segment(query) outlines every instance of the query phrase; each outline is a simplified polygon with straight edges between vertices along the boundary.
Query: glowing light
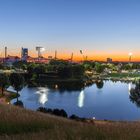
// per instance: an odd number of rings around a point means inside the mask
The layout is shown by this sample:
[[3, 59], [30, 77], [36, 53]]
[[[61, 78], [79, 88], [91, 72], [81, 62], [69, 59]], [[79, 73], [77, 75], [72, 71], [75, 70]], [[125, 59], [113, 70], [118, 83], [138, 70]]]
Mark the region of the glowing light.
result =
[[79, 95], [78, 100], [78, 107], [82, 108], [84, 105], [84, 101], [85, 95], [84, 94], [84, 90], [82, 90]]
[[40, 104], [44, 105], [48, 100], [48, 90], [45, 88], [38, 88], [38, 91], [35, 93], [39, 94], [39, 99], [38, 100]]
[[132, 89], [131, 83], [129, 83], [128, 86], [129, 95], [130, 95], [131, 87]]
[[55, 88], [56, 89], [58, 89], [58, 85], [56, 83]]
[[39, 50], [42, 52], [46, 51], [45, 50], [45, 48], [43, 47]]
[[93, 121], [94, 120], [97, 118], [93, 117]]
[[130, 51], [128, 55], [131, 56], [134, 54], [131, 52]]

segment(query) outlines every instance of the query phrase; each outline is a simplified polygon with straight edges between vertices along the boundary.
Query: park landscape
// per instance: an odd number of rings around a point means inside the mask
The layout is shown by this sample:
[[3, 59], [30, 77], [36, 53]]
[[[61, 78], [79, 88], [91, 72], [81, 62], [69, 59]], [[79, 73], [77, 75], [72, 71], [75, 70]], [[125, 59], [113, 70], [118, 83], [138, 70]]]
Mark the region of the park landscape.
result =
[[140, 20], [139, 16], [140, 10], [140, 0], [45, 0], [0, 0], [0, 140], [79, 140], [140, 140], [140, 135], [139, 131], [140, 129]]

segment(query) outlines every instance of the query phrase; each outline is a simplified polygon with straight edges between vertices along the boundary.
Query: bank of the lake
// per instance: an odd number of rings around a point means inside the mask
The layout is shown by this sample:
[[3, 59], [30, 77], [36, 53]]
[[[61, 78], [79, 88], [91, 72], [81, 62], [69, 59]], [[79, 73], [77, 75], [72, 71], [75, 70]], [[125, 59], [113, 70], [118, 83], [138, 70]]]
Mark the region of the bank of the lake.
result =
[[18, 93], [18, 95], [14, 92], [5, 90], [3, 94], [4, 95], [0, 94], [0, 103], [5, 104], [10, 104], [10, 102], [11, 100], [16, 98], [20, 96]]

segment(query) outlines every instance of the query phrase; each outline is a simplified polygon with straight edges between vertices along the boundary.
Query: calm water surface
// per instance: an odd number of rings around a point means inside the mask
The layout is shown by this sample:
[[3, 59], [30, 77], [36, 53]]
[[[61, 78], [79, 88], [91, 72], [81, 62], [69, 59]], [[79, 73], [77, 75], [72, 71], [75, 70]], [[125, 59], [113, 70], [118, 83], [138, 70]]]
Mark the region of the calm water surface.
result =
[[[21, 91], [19, 99], [23, 102], [25, 108], [35, 110], [39, 107], [54, 108], [64, 109], [67, 113], [69, 116], [73, 114], [80, 116], [80, 117], [91, 118], [95, 117], [97, 119], [101, 120], [105, 119], [110, 120], [139, 120], [140, 118], [140, 108], [136, 106], [136, 104], [131, 101], [130, 100], [130, 88], [135, 86], [131, 83], [128, 84], [126, 83], [108, 81], [104, 81], [104, 85], [101, 89], [95, 84], [89, 87], [84, 87], [86, 88], [77, 91], [75, 90], [64, 90], [62, 91], [58, 89], [51, 89], [47, 87], [43, 87], [31, 88], [26, 87]], [[16, 98], [10, 102], [12, 103], [16, 102]], [[8, 89], [11, 90], [11, 88]]]

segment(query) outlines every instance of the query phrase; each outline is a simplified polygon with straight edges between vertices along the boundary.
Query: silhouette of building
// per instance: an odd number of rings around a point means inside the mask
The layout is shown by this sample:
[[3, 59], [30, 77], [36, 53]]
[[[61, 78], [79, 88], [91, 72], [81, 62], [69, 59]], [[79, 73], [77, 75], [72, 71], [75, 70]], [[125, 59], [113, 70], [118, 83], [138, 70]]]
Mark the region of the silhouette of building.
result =
[[21, 53], [21, 60], [23, 61], [27, 61], [28, 55], [28, 48], [22, 48]]
[[107, 58], [107, 63], [112, 63], [112, 58]]
[[20, 61], [20, 57], [16, 56], [12, 56], [8, 55], [5, 59], [4, 63], [5, 61], [5, 64], [10, 65], [11, 65], [16, 62]]

